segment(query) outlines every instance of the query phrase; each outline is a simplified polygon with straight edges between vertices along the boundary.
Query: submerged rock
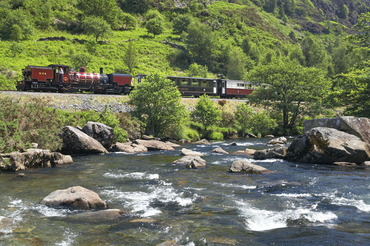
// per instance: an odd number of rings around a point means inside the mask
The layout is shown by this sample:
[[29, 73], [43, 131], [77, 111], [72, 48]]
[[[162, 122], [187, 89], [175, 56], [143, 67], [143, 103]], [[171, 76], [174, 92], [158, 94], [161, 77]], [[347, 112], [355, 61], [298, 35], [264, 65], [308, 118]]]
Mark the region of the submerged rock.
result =
[[6, 217], [0, 216], [0, 235], [2, 230], [6, 230], [10, 228], [8, 227], [11, 227], [14, 223], [13, 219], [8, 218]]
[[135, 142], [139, 145], [145, 146], [149, 151], [156, 150], [169, 150], [173, 151], [175, 150], [172, 146], [172, 144], [167, 143], [157, 140], [149, 140], [137, 139]]
[[90, 223], [95, 223], [110, 222], [118, 220], [125, 218], [127, 214], [123, 211], [119, 209], [104, 209], [106, 210], [91, 211], [75, 214], [69, 216], [69, 219], [73, 220], [77, 220]]
[[328, 164], [332, 164], [335, 162], [350, 162], [360, 164], [366, 161], [370, 160], [370, 146], [366, 143], [356, 136], [331, 128], [321, 127], [317, 127], [296, 138], [289, 147], [287, 151], [286, 160], [294, 162]]
[[229, 169], [229, 172], [238, 173], [246, 173], [255, 174], [269, 173], [273, 172], [261, 166], [253, 164], [245, 160], [240, 159], [235, 161], [234, 161]]
[[181, 154], [185, 156], [203, 156], [205, 155], [199, 152], [195, 151], [194, 151], [184, 148], [181, 150]]
[[214, 149], [213, 148], [212, 152], [222, 154], [227, 154], [225, 155], [230, 154], [228, 152], [224, 150], [220, 147], [218, 147]]
[[62, 153], [71, 154], [97, 153], [108, 153], [108, 152], [100, 142], [99, 142], [95, 139], [89, 136], [85, 133], [72, 126], [67, 126], [62, 129], [62, 133], [61, 136], [63, 140], [63, 142]]
[[276, 148], [268, 149], [255, 151], [254, 155], [254, 159], [256, 160], [275, 159], [282, 159], [285, 157], [287, 149], [286, 147], [278, 147]]
[[107, 208], [107, 204], [103, 201], [101, 199], [98, 194], [92, 191], [80, 186], [76, 186], [61, 190], [57, 190], [51, 193], [42, 200], [40, 203], [49, 207], [58, 208], [62, 208], [82, 210], [99, 209], [103, 209]]
[[114, 133], [113, 128], [110, 127], [102, 123], [95, 122], [89, 121], [81, 130], [89, 136], [95, 139], [99, 142], [107, 149], [109, 149], [113, 144], [115, 140], [115, 136]]
[[68, 155], [64, 155], [58, 152], [51, 152], [50, 150], [38, 149], [27, 149], [26, 152], [14, 152], [6, 154], [2, 154], [0, 157], [0, 169], [8, 171], [17, 171], [24, 170], [28, 168], [40, 168], [53, 167], [64, 164], [69, 164], [73, 162], [72, 157]]
[[115, 145], [114, 144], [110, 150], [110, 151], [114, 152], [118, 152], [120, 151], [128, 153], [134, 153], [147, 152], [148, 150], [144, 145], [136, 144], [131, 142], [123, 143], [117, 142]]

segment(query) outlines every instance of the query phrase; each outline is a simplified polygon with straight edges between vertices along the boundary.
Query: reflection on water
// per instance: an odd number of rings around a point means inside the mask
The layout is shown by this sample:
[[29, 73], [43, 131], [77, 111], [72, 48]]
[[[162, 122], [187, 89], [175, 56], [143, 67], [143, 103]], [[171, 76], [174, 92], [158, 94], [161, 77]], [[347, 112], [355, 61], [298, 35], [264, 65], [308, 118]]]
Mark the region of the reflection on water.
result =
[[[2, 217], [11, 218], [13, 223], [0, 223], [0, 245], [155, 245], [166, 242], [178, 245], [311, 245], [368, 245], [370, 241], [370, 216], [369, 169], [353, 169], [293, 163], [280, 160], [249, 161], [275, 171], [271, 174], [257, 175], [232, 174], [227, 172], [232, 161], [246, 157], [215, 154], [210, 151], [219, 146], [229, 152], [251, 148], [263, 148], [266, 140], [254, 140], [239, 141], [237, 146], [231, 146], [229, 141], [215, 142], [211, 146], [201, 145], [188, 145], [184, 147], [207, 154], [204, 158], [208, 165], [205, 169], [190, 170], [171, 163], [180, 157], [181, 148], [173, 152], [160, 151], [137, 154], [112, 153], [105, 155], [83, 156], [75, 157], [75, 164], [49, 169], [36, 169], [25, 171], [25, 177], [19, 177], [13, 173], [0, 173], [0, 222]], [[110, 208], [120, 209], [129, 215], [119, 220], [97, 222], [92, 224], [78, 216], [79, 211], [54, 209], [38, 204], [43, 198], [56, 189], [64, 189], [75, 185], [79, 185], [97, 192], [108, 204]]]

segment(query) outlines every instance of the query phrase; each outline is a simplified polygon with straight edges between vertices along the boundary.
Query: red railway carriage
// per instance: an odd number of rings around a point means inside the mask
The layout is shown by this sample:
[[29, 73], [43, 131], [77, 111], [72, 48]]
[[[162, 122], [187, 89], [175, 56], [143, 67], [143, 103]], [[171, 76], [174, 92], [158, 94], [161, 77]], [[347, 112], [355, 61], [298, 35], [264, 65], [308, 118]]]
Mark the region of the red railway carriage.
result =
[[249, 81], [233, 80], [222, 80], [222, 83], [220, 95], [222, 97], [245, 97], [251, 94], [254, 90], [255, 89], [253, 85]]

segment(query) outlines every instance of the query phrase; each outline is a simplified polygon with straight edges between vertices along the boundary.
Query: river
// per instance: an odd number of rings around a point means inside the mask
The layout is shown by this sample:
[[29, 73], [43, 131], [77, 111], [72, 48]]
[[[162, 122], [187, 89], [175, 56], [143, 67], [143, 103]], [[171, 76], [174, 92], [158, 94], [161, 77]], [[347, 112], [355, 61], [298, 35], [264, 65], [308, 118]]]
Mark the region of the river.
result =
[[[319, 165], [292, 163], [276, 159], [261, 161], [249, 160], [253, 163], [274, 171], [274, 173], [259, 175], [249, 175], [228, 173], [228, 169], [233, 161], [244, 157], [211, 153], [212, 149], [219, 146], [230, 152], [247, 148], [265, 148], [266, 139], [237, 140], [237, 146], [231, 146], [229, 141], [212, 143], [212, 146], [200, 145], [185, 145], [185, 147], [206, 154], [207, 168], [192, 170], [171, 163], [180, 157], [180, 149], [172, 152], [159, 151], [137, 154], [113, 153], [102, 155], [76, 156], [73, 164], [47, 169], [34, 169], [25, 171], [25, 176], [21, 177], [14, 173], [0, 173], [0, 215], [14, 220], [14, 224], [0, 228], [0, 245], [155, 245], [166, 242], [176, 245], [370, 245], [370, 168], [348, 168]], [[40, 201], [51, 192], [60, 189], [65, 189], [74, 185], [79, 185], [94, 191], [112, 208], [121, 209], [129, 214], [118, 221], [92, 221], [79, 218], [76, 211], [53, 209], [40, 205]]]

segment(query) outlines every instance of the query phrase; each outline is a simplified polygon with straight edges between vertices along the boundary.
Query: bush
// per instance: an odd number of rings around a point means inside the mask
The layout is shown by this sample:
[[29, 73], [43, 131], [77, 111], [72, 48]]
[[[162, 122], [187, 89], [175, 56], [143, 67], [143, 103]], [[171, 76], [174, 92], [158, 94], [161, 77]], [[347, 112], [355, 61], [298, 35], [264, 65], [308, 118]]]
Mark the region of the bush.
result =
[[218, 140], [220, 141], [224, 139], [224, 137], [223, 133], [219, 132], [212, 132], [209, 137], [210, 140]]
[[252, 120], [252, 132], [260, 137], [263, 136], [273, 133], [274, 130], [277, 126], [276, 122], [274, 119], [270, 118], [268, 114], [264, 112], [263, 112], [253, 115]]

